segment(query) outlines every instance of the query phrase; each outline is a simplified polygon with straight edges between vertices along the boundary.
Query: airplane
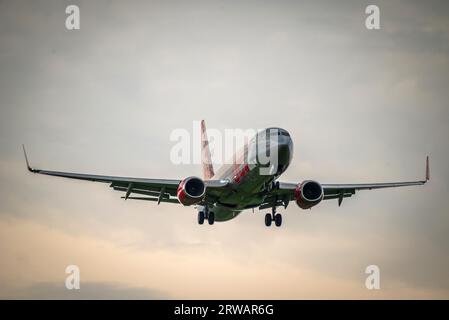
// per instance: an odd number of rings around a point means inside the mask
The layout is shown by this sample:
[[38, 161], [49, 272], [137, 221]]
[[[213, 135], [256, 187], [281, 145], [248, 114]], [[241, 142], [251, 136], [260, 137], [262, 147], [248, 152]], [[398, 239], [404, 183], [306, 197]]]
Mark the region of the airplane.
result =
[[[186, 206], [193, 206], [197, 211], [198, 224], [202, 225], [206, 219], [209, 225], [213, 225], [215, 221], [219, 222], [228, 221], [236, 217], [244, 210], [257, 208], [260, 210], [271, 209], [271, 213], [265, 213], [265, 226], [270, 227], [273, 223], [279, 228], [282, 224], [282, 215], [276, 211], [280, 206], [285, 209], [292, 200], [302, 209], [310, 209], [324, 200], [336, 199], [339, 207], [344, 199], [353, 196], [356, 191], [396, 187], [423, 185], [430, 179], [429, 156], [426, 157], [425, 180], [403, 182], [348, 184], [326, 184], [313, 180], [305, 180], [298, 183], [290, 183], [278, 181], [279, 177], [284, 173], [291, 163], [293, 152], [293, 141], [287, 130], [275, 127], [265, 129], [258, 132], [233, 158], [240, 159], [229, 164], [225, 164], [215, 173], [212, 162], [204, 119], [201, 124], [201, 145], [203, 178], [191, 176], [179, 180], [138, 178], [110, 176], [53, 171], [31, 168], [24, 145], [22, 145], [27, 168], [30, 172], [34, 173], [66, 178], [108, 183], [113, 190], [124, 192], [123, 199], [150, 201], [159, 203], [174, 203]], [[261, 168], [268, 164], [259, 160], [270, 153], [277, 154], [277, 162], [261, 175]], [[258, 148], [259, 145], [266, 145], [266, 148]]]

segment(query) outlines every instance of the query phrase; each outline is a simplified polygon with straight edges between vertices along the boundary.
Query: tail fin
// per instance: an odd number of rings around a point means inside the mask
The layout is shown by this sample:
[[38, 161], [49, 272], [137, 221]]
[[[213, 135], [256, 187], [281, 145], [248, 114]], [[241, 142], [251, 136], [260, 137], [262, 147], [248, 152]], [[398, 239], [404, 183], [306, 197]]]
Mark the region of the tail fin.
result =
[[206, 180], [212, 179], [214, 175], [214, 171], [211, 159], [211, 156], [209, 148], [209, 144], [206, 131], [205, 121], [203, 119], [201, 122], [201, 157], [202, 164], [203, 178]]

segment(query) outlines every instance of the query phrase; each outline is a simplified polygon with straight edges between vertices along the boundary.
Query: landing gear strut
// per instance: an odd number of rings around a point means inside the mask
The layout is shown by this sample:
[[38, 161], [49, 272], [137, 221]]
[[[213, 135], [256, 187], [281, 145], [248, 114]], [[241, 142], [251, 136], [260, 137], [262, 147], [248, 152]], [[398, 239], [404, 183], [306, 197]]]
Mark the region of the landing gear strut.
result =
[[270, 213], [267, 213], [265, 216], [265, 224], [267, 227], [271, 226], [271, 225], [273, 221], [275, 222], [275, 226], [280, 227], [282, 224], [282, 215], [278, 213], [276, 213], [276, 207], [273, 207], [271, 215]]

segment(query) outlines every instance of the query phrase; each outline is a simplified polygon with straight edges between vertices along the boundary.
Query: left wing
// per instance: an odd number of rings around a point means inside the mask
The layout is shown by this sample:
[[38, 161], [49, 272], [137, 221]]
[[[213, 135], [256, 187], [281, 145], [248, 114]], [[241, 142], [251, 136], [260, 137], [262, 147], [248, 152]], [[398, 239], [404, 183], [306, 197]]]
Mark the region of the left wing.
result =
[[[124, 199], [143, 200], [160, 202], [175, 203], [179, 203], [177, 196], [177, 189], [182, 180], [158, 179], [137, 178], [99, 175], [77, 173], [54, 171], [32, 168], [29, 163], [24, 145], [23, 150], [26, 162], [27, 168], [30, 172], [52, 176], [97, 182], [108, 183], [113, 190], [125, 192]], [[227, 180], [208, 180], [204, 182], [206, 186], [206, 202], [209, 193], [211, 197], [214, 196], [229, 184]], [[144, 195], [146, 197], [139, 197], [129, 196], [132, 194]]]
[[[350, 197], [355, 194], [356, 191], [362, 190], [366, 190], [399, 187], [421, 185], [425, 184], [430, 178], [429, 158], [427, 155], [426, 162], [425, 180], [422, 180], [403, 182], [375, 183], [355, 184], [321, 184], [324, 194], [323, 200], [338, 199], [338, 204], [341, 205], [343, 198]], [[280, 182], [277, 191], [276, 189], [272, 190], [266, 202], [276, 203], [276, 205], [285, 205], [286, 200], [287, 201], [295, 200], [295, 190], [298, 184], [290, 183], [284, 183]], [[265, 208], [270, 206], [264, 205]]]

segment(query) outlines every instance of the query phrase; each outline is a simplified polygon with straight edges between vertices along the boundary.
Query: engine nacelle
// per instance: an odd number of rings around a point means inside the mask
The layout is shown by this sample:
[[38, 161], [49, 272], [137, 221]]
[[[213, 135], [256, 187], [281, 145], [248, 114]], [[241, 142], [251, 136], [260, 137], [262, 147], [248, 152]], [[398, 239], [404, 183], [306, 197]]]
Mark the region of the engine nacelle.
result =
[[321, 184], [315, 181], [310, 180], [306, 180], [299, 184], [297, 186], [295, 190], [295, 199], [298, 206], [303, 209], [308, 209], [318, 204], [322, 200], [324, 196], [324, 192]]
[[177, 197], [180, 203], [186, 206], [196, 204], [202, 201], [205, 195], [206, 188], [205, 184], [203, 180], [197, 177], [189, 177], [183, 180], [182, 180], [178, 187], [177, 192]]

